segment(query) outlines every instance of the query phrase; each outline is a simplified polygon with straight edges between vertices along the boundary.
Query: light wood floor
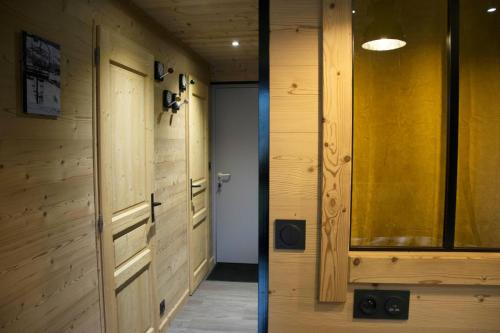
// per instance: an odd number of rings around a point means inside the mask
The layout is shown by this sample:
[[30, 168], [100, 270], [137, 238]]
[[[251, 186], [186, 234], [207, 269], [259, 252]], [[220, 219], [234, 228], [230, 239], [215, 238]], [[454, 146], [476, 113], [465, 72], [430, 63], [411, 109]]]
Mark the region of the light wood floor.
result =
[[257, 298], [258, 292], [257, 283], [226, 282], [214, 281], [204, 281], [195, 293], [189, 299], [185, 306], [180, 312], [166, 331], [170, 333], [257, 333]]

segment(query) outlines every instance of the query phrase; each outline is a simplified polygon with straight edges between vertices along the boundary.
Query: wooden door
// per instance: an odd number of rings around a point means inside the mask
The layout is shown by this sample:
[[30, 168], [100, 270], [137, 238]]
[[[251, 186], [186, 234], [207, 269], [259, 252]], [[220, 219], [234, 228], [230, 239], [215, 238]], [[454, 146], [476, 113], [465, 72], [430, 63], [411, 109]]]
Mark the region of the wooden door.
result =
[[97, 84], [99, 175], [100, 213], [102, 217], [101, 247], [106, 332], [155, 332], [157, 326], [154, 286], [154, 227], [151, 214], [151, 204], [153, 160], [153, 88], [152, 71], [154, 60], [153, 56], [128, 40], [102, 28], [98, 28], [98, 48], [100, 56], [97, 67]]
[[188, 148], [189, 168], [190, 219], [189, 230], [190, 264], [190, 293], [192, 294], [207, 274], [209, 266], [209, 255], [211, 243], [210, 239], [211, 229], [209, 214], [209, 181], [208, 158], [208, 87], [204, 84], [194, 79], [195, 84], [191, 84], [189, 88], [188, 124], [189, 140]]

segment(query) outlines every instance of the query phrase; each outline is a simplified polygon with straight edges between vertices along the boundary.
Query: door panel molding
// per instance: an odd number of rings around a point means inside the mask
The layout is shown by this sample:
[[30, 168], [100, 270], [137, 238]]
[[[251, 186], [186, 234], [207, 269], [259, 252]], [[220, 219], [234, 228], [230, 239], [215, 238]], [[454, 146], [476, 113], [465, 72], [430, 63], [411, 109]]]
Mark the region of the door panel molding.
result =
[[187, 140], [186, 149], [188, 177], [188, 233], [189, 265], [189, 292], [193, 293], [212, 267], [208, 264], [214, 262], [211, 258], [211, 234], [210, 203], [209, 160], [209, 138], [208, 89], [207, 85], [191, 76], [188, 81], [194, 80], [195, 84], [190, 84], [187, 91], [189, 98], [186, 115], [186, 136]]
[[102, 232], [100, 236], [105, 325], [107, 332], [119, 332], [125, 330], [151, 332], [157, 332], [159, 314], [156, 313], [155, 263], [155, 227], [151, 220], [151, 211], [149, 197], [153, 189], [153, 133], [154, 101], [152, 71], [151, 66], [155, 58], [143, 48], [123, 37], [109, 31], [101, 26], [97, 26], [97, 45], [99, 57], [96, 67], [96, 96], [98, 171], [99, 213], [102, 218]]

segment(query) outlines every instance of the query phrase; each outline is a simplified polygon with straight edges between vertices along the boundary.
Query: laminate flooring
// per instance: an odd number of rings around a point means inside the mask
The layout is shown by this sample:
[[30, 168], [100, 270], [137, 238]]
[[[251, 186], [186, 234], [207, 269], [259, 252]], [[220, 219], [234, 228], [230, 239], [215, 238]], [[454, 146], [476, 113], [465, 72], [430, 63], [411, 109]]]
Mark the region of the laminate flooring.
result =
[[257, 305], [258, 287], [257, 283], [234, 282], [218, 281], [204, 281], [193, 295], [188, 300], [185, 306], [176, 316], [167, 331], [167, 333], [257, 333]]

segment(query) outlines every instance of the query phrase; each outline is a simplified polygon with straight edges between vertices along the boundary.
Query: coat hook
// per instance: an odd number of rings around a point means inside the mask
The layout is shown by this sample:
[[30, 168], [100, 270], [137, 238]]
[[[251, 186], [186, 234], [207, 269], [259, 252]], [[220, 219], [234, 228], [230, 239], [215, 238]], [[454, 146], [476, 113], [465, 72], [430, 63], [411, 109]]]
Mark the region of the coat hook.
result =
[[163, 79], [166, 75], [174, 73], [174, 69], [171, 67], [170, 67], [165, 71], [163, 63], [159, 62], [160, 61], [155, 61], [154, 64], [154, 77], [156, 81], [163, 81]]
[[173, 113], [177, 113], [181, 106], [185, 104], [189, 104], [189, 100], [185, 99], [181, 102], [182, 98], [179, 95], [175, 94], [168, 90], [164, 90], [163, 93], [163, 106], [165, 110], [163, 111], [169, 111], [167, 110], [171, 109]]
[[167, 72], [160, 76], [160, 79], [163, 79], [166, 75], [174, 73], [174, 69], [170, 67], [167, 69]]

